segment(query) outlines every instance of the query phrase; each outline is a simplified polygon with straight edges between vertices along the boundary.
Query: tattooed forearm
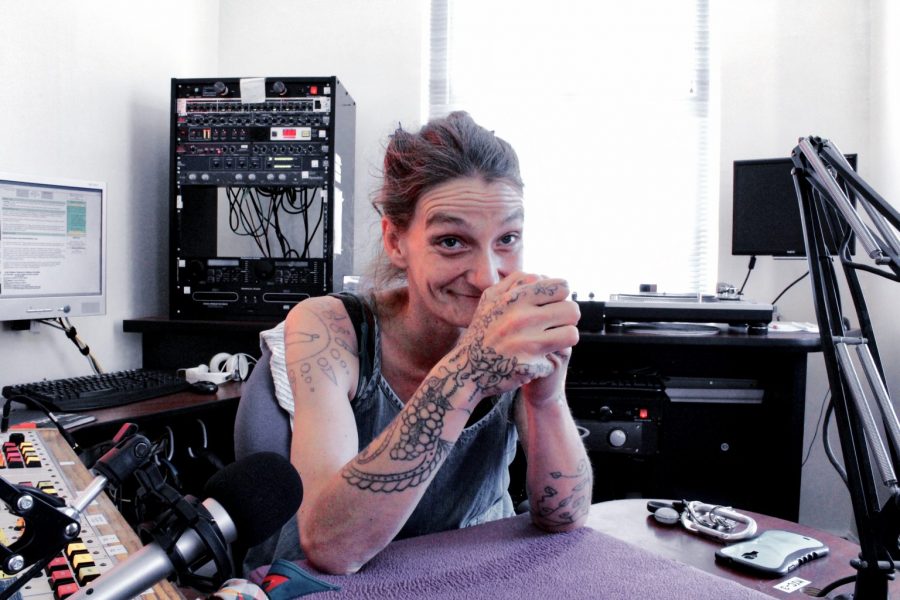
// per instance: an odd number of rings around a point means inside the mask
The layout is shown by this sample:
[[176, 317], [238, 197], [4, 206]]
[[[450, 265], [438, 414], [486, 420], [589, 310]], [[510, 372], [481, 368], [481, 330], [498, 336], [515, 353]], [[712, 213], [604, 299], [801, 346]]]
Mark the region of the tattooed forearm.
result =
[[543, 495], [536, 502], [532, 512], [541, 525], [548, 528], [557, 528], [572, 524], [588, 512], [592, 493], [592, 477], [587, 461], [581, 460], [578, 464], [577, 471], [573, 474], [567, 475], [558, 471], [548, 474], [553, 479], [559, 482], [555, 484], [546, 486], [543, 491]]
[[[515, 370], [522, 367], [514, 358], [507, 358], [482, 345], [482, 338], [477, 338], [466, 353], [457, 356], [461, 364], [454, 370], [443, 368], [441, 375], [429, 377], [418, 390], [397, 421], [377, 447], [365, 449], [342, 473], [343, 477], [354, 486], [376, 492], [400, 491], [427, 482], [430, 475], [440, 464], [452, 444], [441, 438], [446, 414], [455, 409], [449, 400], [462, 390], [466, 381], [473, 381], [475, 389], [463, 399], [462, 406], [466, 407], [475, 395], [489, 393], [503, 380], [510, 378]], [[389, 449], [389, 457], [394, 461], [417, 461], [416, 467], [396, 473], [378, 473], [365, 470], [361, 466], [369, 464]]]
[[366, 472], [351, 464], [343, 469], [342, 476], [351, 484], [361, 489], [377, 492], [389, 493], [402, 491], [428, 482], [432, 473], [439, 467], [452, 444], [443, 440], [438, 439], [433, 449], [426, 453], [422, 460], [413, 468], [396, 473], [380, 474]]
[[[452, 443], [441, 438], [447, 413], [454, 410], [470, 412], [474, 401], [510, 389], [510, 380], [527, 380], [545, 374], [552, 367], [541, 363], [534, 365], [523, 363], [515, 356], [508, 356], [485, 344], [485, 330], [528, 292], [522, 289], [495, 300], [489, 305], [481, 308], [455, 351], [445, 359], [437, 375], [432, 375], [426, 379], [391, 427], [343, 469], [342, 476], [351, 484], [359, 488], [375, 492], [390, 492], [404, 490], [428, 483], [430, 476], [441, 464]], [[415, 466], [398, 472], [380, 472], [375, 466], [377, 458], [388, 456], [390, 461], [377, 463], [383, 465], [414, 462]], [[553, 294], [552, 290], [542, 288], [533, 294]]]

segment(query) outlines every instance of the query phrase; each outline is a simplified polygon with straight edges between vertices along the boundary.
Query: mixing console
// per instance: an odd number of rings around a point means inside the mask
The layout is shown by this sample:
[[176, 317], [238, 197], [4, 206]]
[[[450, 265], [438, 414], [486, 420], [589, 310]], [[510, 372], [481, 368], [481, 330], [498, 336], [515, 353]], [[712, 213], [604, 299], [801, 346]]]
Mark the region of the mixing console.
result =
[[[141, 546], [136, 536], [105, 495], [101, 494], [90, 504], [81, 516], [81, 534], [53, 559], [43, 573], [29, 581], [12, 599], [60, 600], [76, 592], [79, 587], [100, 576]], [[29, 430], [0, 435], [0, 476], [10, 483], [34, 487], [48, 494], [62, 498], [68, 507], [93, 478], [55, 430]], [[6, 504], [0, 501], [0, 541], [7, 546], [20, 537], [25, 522], [10, 512]], [[181, 597], [169, 583], [162, 583], [145, 592], [141, 597], [155, 600]], [[7, 588], [15, 579], [0, 572], [0, 588]]]

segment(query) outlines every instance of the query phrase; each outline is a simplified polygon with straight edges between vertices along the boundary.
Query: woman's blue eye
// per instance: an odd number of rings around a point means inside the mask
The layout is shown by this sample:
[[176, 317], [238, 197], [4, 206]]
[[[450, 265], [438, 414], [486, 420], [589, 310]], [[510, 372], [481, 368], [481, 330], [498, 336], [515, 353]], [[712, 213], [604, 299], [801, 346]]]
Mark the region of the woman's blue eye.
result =
[[438, 244], [445, 248], [451, 249], [459, 247], [460, 241], [456, 238], [444, 238], [439, 240]]
[[518, 234], [511, 234], [513, 233], [504, 235], [500, 238], [500, 242], [505, 245], [509, 245], [515, 243], [519, 238]]

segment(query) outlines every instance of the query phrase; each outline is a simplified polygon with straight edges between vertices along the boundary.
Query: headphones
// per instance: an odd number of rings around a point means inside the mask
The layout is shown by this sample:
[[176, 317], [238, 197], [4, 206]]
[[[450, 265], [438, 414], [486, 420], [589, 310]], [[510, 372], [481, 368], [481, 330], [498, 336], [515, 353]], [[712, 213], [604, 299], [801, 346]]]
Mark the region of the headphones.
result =
[[190, 383], [205, 381], [220, 384], [230, 381], [244, 381], [248, 376], [251, 365], [256, 364], [256, 359], [244, 353], [231, 354], [222, 352], [214, 355], [208, 365], [202, 364], [192, 368], [183, 369], [186, 380]]

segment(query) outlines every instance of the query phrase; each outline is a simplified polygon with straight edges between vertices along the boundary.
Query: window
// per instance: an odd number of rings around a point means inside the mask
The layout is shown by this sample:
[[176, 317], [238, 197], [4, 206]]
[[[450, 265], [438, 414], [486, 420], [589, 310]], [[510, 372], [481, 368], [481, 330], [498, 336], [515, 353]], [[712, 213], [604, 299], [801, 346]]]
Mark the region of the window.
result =
[[611, 293], [636, 292], [640, 283], [656, 283], [660, 292], [714, 292], [718, 243], [718, 159], [717, 130], [711, 117], [708, 0], [647, 0], [614, 3], [560, 0], [552, 5], [508, 0], [432, 0], [429, 117], [441, 116], [462, 109], [509, 141], [518, 152], [526, 188], [526, 270], [567, 278], [581, 297], [592, 291], [602, 299]]

